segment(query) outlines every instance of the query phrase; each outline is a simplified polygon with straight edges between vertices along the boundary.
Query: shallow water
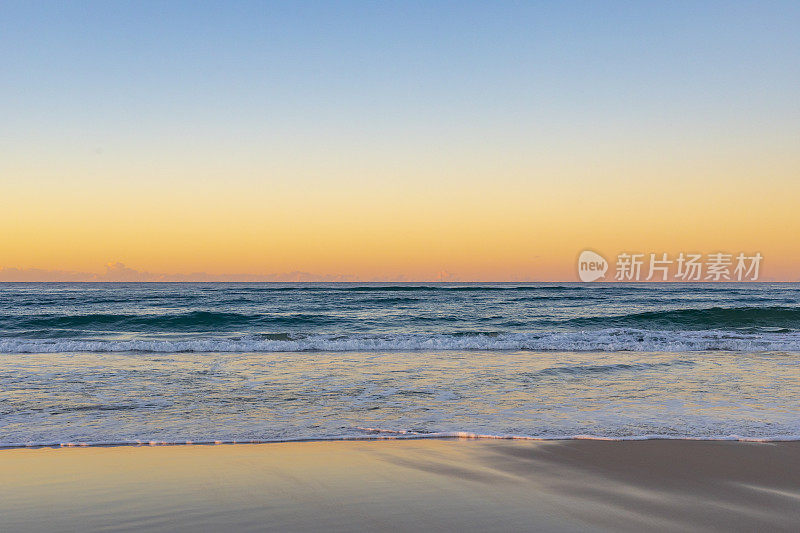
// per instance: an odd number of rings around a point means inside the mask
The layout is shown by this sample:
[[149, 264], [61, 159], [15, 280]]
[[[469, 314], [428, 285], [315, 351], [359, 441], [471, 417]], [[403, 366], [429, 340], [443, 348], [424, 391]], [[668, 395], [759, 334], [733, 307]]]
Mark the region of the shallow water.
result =
[[97, 443], [278, 440], [377, 437], [416, 437], [460, 433], [498, 436], [636, 438], [659, 437], [800, 439], [800, 289], [791, 284], [601, 286], [597, 285], [299, 286], [268, 284], [8, 284], [0, 286], [0, 445]]

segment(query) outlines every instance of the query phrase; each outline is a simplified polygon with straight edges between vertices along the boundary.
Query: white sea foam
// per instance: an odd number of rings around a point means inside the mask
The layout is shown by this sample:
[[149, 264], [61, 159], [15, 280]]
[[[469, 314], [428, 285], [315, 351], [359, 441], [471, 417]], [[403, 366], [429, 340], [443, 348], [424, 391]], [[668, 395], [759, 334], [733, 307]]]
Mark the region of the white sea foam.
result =
[[800, 429], [795, 400], [800, 394], [800, 384], [797, 379], [800, 357], [797, 353], [688, 352], [679, 354], [662, 352], [383, 352], [365, 353], [236, 353], [130, 353], [4, 354], [0, 382], [4, 400], [0, 404], [0, 445], [153, 445], [198, 443], [269, 442], [336, 439], [455, 438], [498, 439], [612, 439], [686, 438], [724, 440], [798, 440]]
[[800, 333], [739, 333], [728, 331], [660, 331], [625, 328], [608, 328], [603, 330], [562, 332], [459, 335], [439, 334], [348, 335], [344, 336], [310, 335], [288, 340], [265, 339], [254, 336], [239, 338], [211, 337], [181, 340], [165, 339], [97, 340], [7, 338], [0, 339], [0, 353], [118, 352], [149, 352], [164, 353], [187, 352], [343, 352], [386, 351], [521, 350], [544, 351], [626, 351], [643, 352], [658, 351], [681, 352], [706, 351], [800, 351]]
[[328, 437], [306, 438], [211, 440], [111, 441], [87, 442], [52, 442], [48, 441], [0, 444], [0, 449], [25, 448], [37, 448], [108, 447], [129, 446], [138, 447], [231, 445], [244, 444], [271, 444], [301, 442], [375, 441], [391, 440], [510, 440], [542, 442], [578, 440], [621, 441], [671, 440], [758, 442], [762, 443], [800, 441], [800, 434], [791, 434], [768, 437], [731, 435], [705, 436], [701, 437], [690, 435], [664, 435], [654, 434], [627, 436], [578, 435], [547, 435], [535, 436], [504, 434], [484, 434], [465, 431], [455, 431], [428, 433], [418, 433], [413, 431], [381, 430], [370, 428], [355, 428], [368, 433]]
[[800, 440], [796, 401], [800, 394], [800, 295], [795, 286], [745, 285], [687, 287], [539, 288], [453, 291], [357, 289], [275, 291], [261, 286], [147, 286], [83, 287], [33, 286], [0, 288], [0, 445], [58, 446], [119, 445], [144, 446], [318, 440], [409, 439], [605, 439]]

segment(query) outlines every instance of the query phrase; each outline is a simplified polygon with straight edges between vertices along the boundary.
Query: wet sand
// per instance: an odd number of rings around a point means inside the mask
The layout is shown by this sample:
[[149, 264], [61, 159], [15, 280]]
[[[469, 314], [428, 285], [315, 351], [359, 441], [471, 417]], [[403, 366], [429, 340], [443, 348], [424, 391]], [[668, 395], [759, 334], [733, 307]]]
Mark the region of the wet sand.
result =
[[418, 531], [475, 531], [521, 529], [528, 531], [755, 531], [796, 531], [800, 520], [800, 442], [768, 443], [689, 441], [544, 441], [444, 440], [321, 442], [250, 445], [12, 449], [0, 450], [0, 531], [220, 531], [261, 530], [284, 531]]

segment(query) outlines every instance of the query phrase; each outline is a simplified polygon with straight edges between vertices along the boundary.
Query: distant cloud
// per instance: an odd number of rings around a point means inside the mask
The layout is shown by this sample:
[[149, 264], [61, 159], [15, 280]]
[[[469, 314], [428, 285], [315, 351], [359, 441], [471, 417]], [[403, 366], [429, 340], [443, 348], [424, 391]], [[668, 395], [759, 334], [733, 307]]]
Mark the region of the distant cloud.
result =
[[5, 282], [68, 282], [91, 281], [96, 281], [96, 275], [78, 272], [56, 270], [28, 269], [9, 268], [0, 268], [0, 281]]
[[62, 270], [22, 269], [11, 267], [0, 267], [0, 282], [337, 282], [360, 281], [357, 277], [351, 275], [335, 274], [317, 274], [299, 271], [285, 273], [265, 274], [211, 274], [203, 272], [199, 272], [184, 274], [169, 274], [141, 271], [131, 268], [120, 262], [109, 262], [102, 273], [94, 273], [67, 271]]
[[441, 270], [443, 271], [438, 272], [436, 277], [437, 281], [446, 282], [452, 282], [459, 281], [458, 276], [446, 270]]
[[[429, 277], [419, 277], [409, 278], [401, 274], [366, 278], [343, 274], [317, 274], [303, 271], [263, 274], [212, 274], [204, 272], [182, 273], [154, 273], [136, 270], [120, 262], [108, 262], [101, 273], [84, 272], [30, 268], [0, 267], [0, 282], [286, 282], [290, 283], [307, 282], [375, 282], [379, 283], [480, 281], [444, 270], [437, 272]], [[507, 275], [502, 279], [484, 281], [526, 282], [563, 281], [557, 277], [549, 278], [539, 278], [523, 275]], [[785, 276], [762, 276], [759, 281], [765, 282], [800, 281], [796, 273]]]
[[120, 262], [113, 262], [106, 265], [104, 273], [97, 276], [97, 281], [131, 282], [154, 281], [156, 276], [147, 272], [141, 272], [126, 266]]

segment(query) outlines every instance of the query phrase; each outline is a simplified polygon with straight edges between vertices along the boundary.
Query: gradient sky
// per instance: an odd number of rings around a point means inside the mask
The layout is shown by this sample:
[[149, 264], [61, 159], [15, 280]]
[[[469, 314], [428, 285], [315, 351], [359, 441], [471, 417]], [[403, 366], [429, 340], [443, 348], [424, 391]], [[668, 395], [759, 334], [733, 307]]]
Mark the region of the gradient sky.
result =
[[525, 2], [515, 3], [419, 2], [58, 2], [6, 1], [0, 4], [0, 267], [41, 271], [103, 272], [108, 262], [120, 262], [137, 271], [167, 274], [205, 272], [212, 276], [306, 272], [322, 277], [355, 279], [574, 280], [577, 253], [588, 247], [612, 257], [621, 252], [762, 252], [766, 278], [800, 280], [800, 2]]

